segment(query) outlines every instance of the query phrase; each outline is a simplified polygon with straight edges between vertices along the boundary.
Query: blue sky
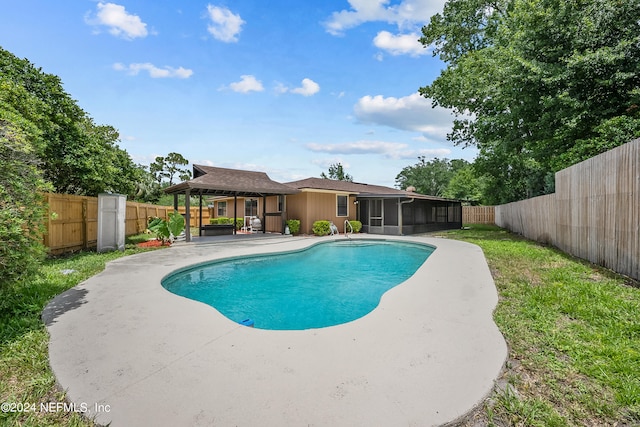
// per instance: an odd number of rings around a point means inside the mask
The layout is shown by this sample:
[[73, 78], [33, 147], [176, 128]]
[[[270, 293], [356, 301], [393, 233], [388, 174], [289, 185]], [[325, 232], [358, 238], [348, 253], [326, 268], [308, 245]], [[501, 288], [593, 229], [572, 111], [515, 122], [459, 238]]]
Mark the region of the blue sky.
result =
[[267, 172], [271, 178], [283, 182], [318, 176], [332, 164], [340, 162], [355, 181], [394, 187], [396, 175], [405, 167], [416, 163], [418, 156], [474, 159], [476, 150], [456, 148], [445, 140], [453, 118], [447, 110], [431, 107], [430, 101], [417, 95], [418, 88], [433, 82], [444, 65], [417, 41], [421, 29], [433, 14], [442, 11], [444, 0], [331, 0], [309, 2], [241, 0], [225, 1], [116, 0], [112, 2], [85, 0], [22, 0], [4, 2], [0, 19], [0, 46], [61, 78], [66, 90], [97, 123], [111, 125], [120, 131], [120, 146], [127, 150], [136, 163], [149, 164], [156, 156], [178, 151], [193, 163]]

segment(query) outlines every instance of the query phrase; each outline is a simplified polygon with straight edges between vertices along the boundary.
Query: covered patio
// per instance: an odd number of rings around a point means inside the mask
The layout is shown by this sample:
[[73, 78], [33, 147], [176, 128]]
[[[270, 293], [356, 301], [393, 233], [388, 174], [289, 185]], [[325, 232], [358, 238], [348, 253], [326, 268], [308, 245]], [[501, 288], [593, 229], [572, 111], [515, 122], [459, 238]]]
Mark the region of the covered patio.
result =
[[[190, 196], [195, 195], [199, 196], [199, 234], [202, 234], [203, 197], [212, 197], [221, 196], [234, 198], [233, 214], [235, 223], [238, 218], [244, 218], [244, 214], [238, 217], [237, 197], [263, 198], [263, 208], [261, 223], [266, 225], [266, 217], [280, 217], [283, 221], [286, 214], [283, 210], [278, 210], [281, 205], [275, 202], [273, 211], [267, 212], [266, 198], [270, 196], [284, 196], [298, 193], [298, 190], [270, 179], [266, 173], [197, 165], [193, 165], [193, 179], [172, 186], [165, 189], [165, 193], [174, 195], [174, 209], [178, 210], [178, 196], [182, 194], [185, 198], [185, 216], [186, 224], [190, 225], [191, 215], [191, 209]], [[190, 242], [192, 237], [190, 228], [188, 225], [185, 229], [185, 241]], [[266, 226], [262, 226], [262, 232], [266, 233]], [[233, 235], [238, 231], [233, 226]]]

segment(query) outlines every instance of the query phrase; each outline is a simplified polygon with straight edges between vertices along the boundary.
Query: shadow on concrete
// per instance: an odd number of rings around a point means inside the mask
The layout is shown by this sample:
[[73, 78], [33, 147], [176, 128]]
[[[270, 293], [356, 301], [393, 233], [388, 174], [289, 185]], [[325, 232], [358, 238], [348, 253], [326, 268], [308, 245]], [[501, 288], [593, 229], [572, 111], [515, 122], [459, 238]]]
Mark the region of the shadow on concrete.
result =
[[77, 308], [86, 303], [85, 297], [88, 292], [86, 289], [73, 288], [60, 294], [51, 300], [42, 313], [42, 319], [46, 326], [49, 326], [53, 324], [59, 316], [69, 311]]

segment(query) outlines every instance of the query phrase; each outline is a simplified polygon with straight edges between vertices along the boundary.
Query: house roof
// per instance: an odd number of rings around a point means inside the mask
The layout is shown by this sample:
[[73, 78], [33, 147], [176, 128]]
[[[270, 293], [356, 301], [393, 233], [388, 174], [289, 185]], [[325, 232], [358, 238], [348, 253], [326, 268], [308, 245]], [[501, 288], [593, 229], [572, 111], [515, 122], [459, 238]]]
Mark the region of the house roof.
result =
[[320, 178], [309, 178], [301, 180], [285, 183], [287, 185], [300, 190], [310, 189], [345, 192], [363, 197], [374, 197], [381, 198], [396, 197], [413, 198], [429, 200], [435, 200], [450, 201], [452, 200], [434, 196], [425, 195], [409, 191], [392, 188], [383, 186]]
[[164, 191], [169, 194], [183, 194], [188, 189], [194, 193], [206, 195], [249, 196], [255, 197], [262, 196], [288, 194], [294, 194], [300, 192], [297, 189], [277, 182], [270, 179], [266, 173], [198, 165], [193, 165], [193, 179], [181, 183], [167, 188]]

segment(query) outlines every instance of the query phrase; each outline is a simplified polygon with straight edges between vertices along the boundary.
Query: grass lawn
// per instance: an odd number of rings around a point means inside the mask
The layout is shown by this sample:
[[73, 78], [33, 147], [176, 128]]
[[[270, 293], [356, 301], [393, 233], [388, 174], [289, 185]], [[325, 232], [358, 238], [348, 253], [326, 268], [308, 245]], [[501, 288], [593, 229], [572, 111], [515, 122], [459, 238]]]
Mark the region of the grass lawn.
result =
[[0, 426], [93, 426], [92, 422], [83, 418], [77, 413], [61, 410], [46, 413], [41, 410], [41, 404], [61, 403], [65, 402], [65, 394], [57, 390], [55, 378], [48, 364], [48, 335], [40, 316], [47, 303], [56, 295], [74, 286], [103, 270], [107, 261], [146, 250], [136, 248], [134, 244], [148, 239], [148, 234], [127, 238], [127, 249], [123, 252], [114, 252], [99, 254], [92, 252], [81, 252], [68, 257], [47, 259], [41, 267], [38, 275], [30, 280], [19, 283], [8, 289], [0, 289], [0, 403], [12, 403], [17, 404], [7, 412], [4, 408], [0, 413]]
[[496, 392], [485, 405], [484, 418], [489, 424], [523, 426], [640, 425], [640, 290], [636, 282], [553, 249], [522, 238], [497, 227], [473, 225], [471, 229], [437, 233], [442, 237], [461, 240], [479, 245], [485, 254], [500, 295], [494, 318], [509, 345], [509, 357], [504, 377], [510, 386]]
[[[482, 410], [481, 418], [488, 425], [533, 426], [640, 425], [640, 290], [637, 283], [554, 250], [523, 239], [497, 227], [474, 226], [470, 229], [437, 233], [443, 237], [468, 241], [478, 245], [484, 250], [501, 298], [493, 315], [509, 346], [509, 359], [503, 376], [510, 386], [493, 394]], [[48, 335], [40, 317], [42, 310], [51, 298], [101, 271], [108, 260], [142, 251], [130, 245], [124, 253], [99, 254], [88, 252], [44, 262], [37, 277], [0, 291], [0, 402], [36, 404], [37, 412], [0, 412], [0, 425], [47, 426], [90, 426], [94, 424], [75, 413], [66, 411], [40, 413], [40, 403], [64, 402], [64, 394], [56, 389], [54, 376], [48, 364]], [[141, 236], [130, 241], [145, 239]]]

